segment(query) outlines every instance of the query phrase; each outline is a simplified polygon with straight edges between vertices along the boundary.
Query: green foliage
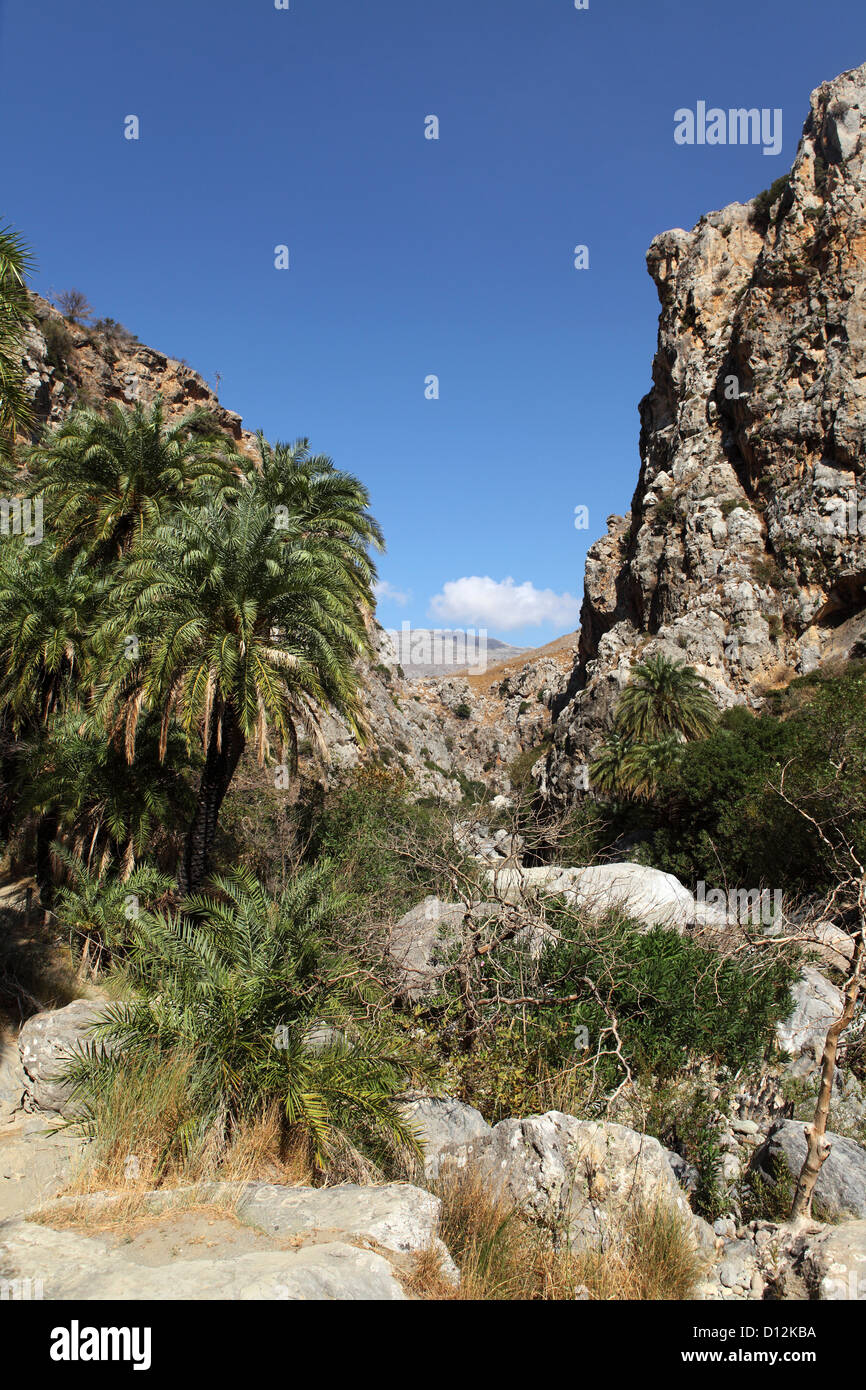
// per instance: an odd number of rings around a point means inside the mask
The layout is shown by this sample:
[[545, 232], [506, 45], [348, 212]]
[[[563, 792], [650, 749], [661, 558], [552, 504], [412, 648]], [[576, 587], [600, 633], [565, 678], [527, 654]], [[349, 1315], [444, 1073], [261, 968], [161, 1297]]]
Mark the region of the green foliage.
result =
[[465, 702], [460, 702], [455, 708], [454, 713], [456, 718], [463, 720], [467, 720], [471, 718], [472, 712], [471, 706]]
[[0, 701], [14, 730], [44, 725], [52, 716], [67, 709], [88, 669], [90, 657], [89, 636], [99, 603], [98, 579], [84, 555], [52, 555], [48, 545], [29, 546], [19, 539], [6, 538], [0, 551]]
[[[734, 1069], [759, 1063], [773, 1043], [775, 1024], [790, 1011], [791, 964], [754, 955], [726, 956], [663, 927], [644, 932], [627, 920], [613, 915], [591, 930], [564, 908], [548, 912], [548, 924], [562, 932], [531, 969], [524, 947], [499, 948], [494, 961], [496, 1009], [482, 1028], [478, 1051], [471, 1067], [474, 1092], [501, 1107], [506, 1097], [523, 1093], [540, 1066], [553, 1073], [583, 1061], [585, 1076], [593, 1081], [596, 1103], [624, 1080], [624, 1059], [636, 1078], [657, 1084], [676, 1077], [700, 1060]], [[446, 1017], [458, 1018], [462, 1006], [461, 985], [450, 975], [446, 976]], [[506, 1023], [508, 999], [523, 999], [529, 994], [537, 1005], [514, 1013], [516, 1024]], [[575, 1038], [588, 1038], [585, 1053], [576, 1052]], [[617, 1036], [623, 1055], [617, 1056]]]
[[513, 759], [508, 770], [509, 779], [516, 794], [531, 792], [534, 786], [531, 774], [531, 769], [541, 758], [545, 757], [551, 746], [551, 741], [548, 737], [539, 744], [524, 750]]
[[[241, 871], [214, 880], [209, 892], [190, 898], [178, 912], [144, 913], [133, 925], [125, 952], [124, 973], [137, 992], [132, 1000], [114, 1005], [95, 1031], [96, 1043], [72, 1064], [69, 1074], [91, 1119], [100, 1093], [126, 1065], [150, 1057], [193, 1057], [189, 1087], [197, 1118], [190, 1141], [208, 1132], [227, 1142], [236, 1126], [279, 1102], [287, 1130], [303, 1136], [320, 1167], [340, 1142], [349, 1141], [378, 1164], [391, 1163], [402, 1151], [416, 1147], [396, 1102], [410, 1064], [387, 1030], [388, 1011], [375, 1011], [379, 991], [328, 943], [345, 904], [331, 887], [331, 866], [324, 862], [304, 871], [280, 897], [269, 896], [251, 875]], [[116, 1046], [110, 1057], [98, 1043]]]
[[[790, 968], [778, 962], [751, 972], [738, 958], [724, 959], [687, 938], [660, 927], [644, 933], [625, 921], [617, 923], [602, 942], [574, 930], [546, 950], [539, 970], [544, 989], [553, 995], [577, 992], [584, 995], [578, 1003], [565, 1006], [566, 1028], [561, 1018], [543, 1045], [569, 1048], [577, 1026], [585, 1025], [592, 1040], [600, 1037], [609, 1024], [608, 1014], [584, 981], [604, 981], [604, 1001], [615, 1014], [625, 1050], [636, 1074], [661, 1078], [674, 1075], [695, 1058], [711, 1058], [720, 1065], [744, 1066], [761, 1059], [777, 1020], [784, 1017], [789, 1007]], [[601, 1064], [612, 1082], [620, 1069], [615, 1057], [607, 1057]]]
[[49, 364], [61, 378], [65, 377], [69, 369], [69, 361], [73, 346], [73, 336], [64, 321], [50, 316], [42, 322], [40, 326], [46, 345], [46, 358]]
[[124, 878], [116, 875], [100, 875], [59, 845], [54, 850], [67, 872], [71, 882], [57, 891], [52, 907], [56, 925], [68, 934], [72, 947], [81, 951], [83, 965], [88, 966], [94, 975], [122, 956], [138, 913], [155, 907], [174, 890], [174, 881], [149, 864], [141, 864]]
[[707, 683], [693, 668], [659, 654], [633, 666], [629, 683], [618, 699], [612, 731], [596, 754], [591, 767], [593, 787], [604, 794], [644, 798], [652, 796], [662, 776], [678, 760], [684, 740], [706, 735], [716, 722], [717, 714]]
[[752, 201], [751, 217], [757, 224], [768, 223], [771, 210], [774, 205], [788, 190], [790, 183], [790, 174], [784, 174], [775, 180], [771, 186], [757, 195]]
[[616, 728], [631, 741], [653, 741], [670, 734], [680, 734], [687, 739], [705, 736], [715, 723], [716, 712], [707, 683], [693, 668], [656, 654], [633, 666], [629, 682], [619, 699], [616, 711]]
[[52, 518], [52, 534], [62, 545], [96, 549], [95, 558], [109, 560], [123, 553], [165, 519], [172, 506], [201, 493], [203, 483], [216, 487], [227, 479], [230, 461], [224, 436], [197, 437], [189, 428], [195, 415], [168, 426], [161, 400], [148, 407], [138, 402], [130, 409], [111, 401], [104, 415], [89, 407], [75, 411], [33, 454], [32, 465]]
[[679, 510], [676, 498], [670, 493], [660, 498], [653, 512], [653, 522], [661, 526], [668, 526], [678, 514]]
[[332, 795], [309, 827], [311, 836], [310, 853], [333, 861], [354, 915], [381, 920], [401, 916], [425, 896], [439, 892], [447, 896], [447, 885], [432, 865], [458, 859], [446, 815], [437, 807], [410, 801], [408, 780], [398, 773], [368, 765], [361, 768], [345, 786]]
[[138, 343], [137, 337], [121, 323], [112, 318], [108, 317], [95, 320], [92, 326], [94, 331], [103, 335], [114, 345], [123, 346], [133, 346]]
[[717, 1104], [713, 1102], [706, 1086], [698, 1085], [691, 1095], [688, 1106], [679, 1112], [675, 1135], [687, 1159], [697, 1169], [698, 1179], [693, 1198], [695, 1210], [709, 1222], [727, 1213], [731, 1201], [725, 1191], [722, 1173], [723, 1152], [720, 1141], [724, 1132], [722, 1117]]
[[777, 1157], [770, 1163], [770, 1170], [768, 1174], [753, 1166], [748, 1169], [739, 1185], [738, 1191], [742, 1222], [747, 1223], [753, 1221], [787, 1222], [790, 1218], [795, 1188], [794, 1180], [783, 1158]]
[[[798, 808], [815, 815], [834, 844], [842, 833], [850, 837], [861, 860], [866, 852], [866, 680], [861, 665], [854, 662], [844, 675], [803, 677], [769, 700], [770, 712], [757, 716], [739, 707], [725, 713], [712, 736], [683, 747], [678, 759], [660, 778], [654, 796], [655, 825], [641, 858], [678, 876], [682, 881], [761, 885], [813, 893], [831, 886], [839, 869], [833, 854]], [[779, 794], [783, 772], [789, 804]]]
[[12, 459], [17, 437], [28, 430], [32, 423], [32, 410], [24, 386], [24, 372], [22, 362], [22, 338], [24, 330], [34, 317], [33, 307], [27, 289], [26, 279], [33, 269], [32, 256], [23, 239], [10, 226], [0, 226], [0, 463]]
[[16, 768], [15, 783], [18, 816], [25, 821], [32, 815], [57, 818], [57, 832], [89, 866], [99, 865], [105, 871], [111, 863], [122, 863], [127, 873], [139, 857], [151, 854], [173, 863], [176, 850], [175, 840], [192, 813], [195, 797], [182, 771], [190, 763], [186, 742], [175, 727], [169, 731], [164, 754], [160, 757], [158, 721], [149, 713], [144, 716], [139, 734], [136, 773], [132, 777], [123, 750], [106, 738], [104, 729], [93, 720], [83, 720], [80, 712], [72, 711], [53, 720], [48, 728], [28, 740], [26, 764]]

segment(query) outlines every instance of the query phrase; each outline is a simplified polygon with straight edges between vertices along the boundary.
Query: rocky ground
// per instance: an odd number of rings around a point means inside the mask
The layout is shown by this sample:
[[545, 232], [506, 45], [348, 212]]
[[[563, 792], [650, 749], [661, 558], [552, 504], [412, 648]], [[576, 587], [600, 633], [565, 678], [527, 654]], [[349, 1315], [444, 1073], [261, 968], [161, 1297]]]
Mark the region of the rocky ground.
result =
[[[797, 1175], [806, 1151], [802, 1120], [795, 1120], [787, 1083], [794, 1079], [813, 1095], [824, 1034], [842, 1002], [827, 961], [806, 967], [794, 992], [793, 1013], [778, 1029], [779, 1061], [756, 1077], [743, 1077], [722, 1120], [723, 1179], [730, 1210], [711, 1227], [692, 1208], [697, 1174], [681, 1156], [618, 1118], [590, 1120], [556, 1112], [488, 1124], [477, 1110], [452, 1097], [407, 1092], [403, 1107], [424, 1142], [424, 1165], [416, 1183], [324, 1188], [234, 1182], [135, 1194], [134, 1210], [124, 1215], [129, 1192], [63, 1197], [87, 1157], [85, 1139], [61, 1123], [74, 1117], [72, 1097], [56, 1073], [106, 1005], [86, 999], [30, 1016], [0, 1058], [0, 1279], [19, 1292], [39, 1280], [45, 1298], [253, 1298], [402, 1299], [416, 1296], [413, 1257], [435, 1250], [445, 1279], [459, 1280], [459, 1272], [439, 1237], [440, 1201], [423, 1186], [469, 1166], [534, 1220], [563, 1231], [574, 1250], [606, 1241], [630, 1206], [661, 1203], [678, 1211], [704, 1264], [699, 1299], [866, 1299], [866, 1100], [857, 1078], [842, 1064], [838, 1073], [831, 1117], [847, 1131], [828, 1135], [832, 1148], [815, 1188], [818, 1219], [795, 1227], [782, 1220], [744, 1220], [743, 1193], [756, 1176], [770, 1188]], [[499, 895], [495, 869], [490, 869], [493, 901], [478, 910], [506, 912], [560, 895], [586, 909], [616, 902], [647, 923], [678, 931], [723, 930], [673, 877], [635, 864], [612, 865], [602, 885], [585, 881], [586, 869], [560, 867], [538, 874], [520, 867], [520, 845], [511, 843], [509, 892]], [[428, 899], [405, 916], [393, 930], [389, 959], [397, 988], [416, 1000], [434, 988], [448, 940], [465, 918], [465, 906]], [[464, 825], [468, 847], [485, 863], [483, 835]]]

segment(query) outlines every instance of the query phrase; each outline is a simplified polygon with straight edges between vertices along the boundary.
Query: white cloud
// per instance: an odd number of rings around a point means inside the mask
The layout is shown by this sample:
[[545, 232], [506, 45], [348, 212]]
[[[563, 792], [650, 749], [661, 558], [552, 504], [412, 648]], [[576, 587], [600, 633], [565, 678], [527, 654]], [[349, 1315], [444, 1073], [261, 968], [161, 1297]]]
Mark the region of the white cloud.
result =
[[377, 601], [390, 601], [402, 607], [406, 606], [411, 597], [411, 592], [406, 592], [396, 589], [387, 580], [378, 580], [372, 588]]
[[576, 626], [580, 610], [580, 601], [569, 593], [558, 594], [550, 589], [538, 590], [530, 580], [518, 585], [511, 577], [497, 582], [490, 577], [471, 576], [444, 583], [442, 592], [431, 598], [430, 615], [449, 623], [482, 626], [495, 633], [548, 623], [562, 630], [570, 630]]

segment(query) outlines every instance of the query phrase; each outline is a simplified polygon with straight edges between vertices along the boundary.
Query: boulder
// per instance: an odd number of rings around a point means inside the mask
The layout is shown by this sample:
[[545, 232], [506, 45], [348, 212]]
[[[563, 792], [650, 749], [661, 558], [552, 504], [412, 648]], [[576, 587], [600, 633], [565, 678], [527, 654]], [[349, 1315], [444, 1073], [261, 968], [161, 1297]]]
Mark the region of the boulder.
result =
[[[347, 1184], [326, 1188], [247, 1182], [208, 1181], [192, 1187], [166, 1188], [138, 1194], [139, 1200], [151, 1216], [169, 1218], [176, 1212], [183, 1213], [192, 1204], [230, 1210], [236, 1223], [281, 1240], [313, 1238], [317, 1241], [372, 1242], [380, 1249], [403, 1257], [433, 1248], [439, 1254], [441, 1271], [456, 1283], [460, 1276], [438, 1234], [441, 1201], [431, 1193], [405, 1182], [365, 1186]], [[82, 1197], [60, 1198], [41, 1207], [40, 1216], [49, 1223], [53, 1212], [61, 1214], [73, 1208], [90, 1212], [95, 1216], [110, 1215], [114, 1208], [124, 1209], [125, 1192], [96, 1192]]]
[[[462, 904], [447, 903], [434, 896], [429, 896], [402, 917], [392, 929], [387, 950], [400, 988], [409, 1000], [415, 1001], [435, 992], [449, 952], [461, 939], [467, 908]], [[498, 914], [499, 905], [481, 903], [468, 910], [470, 918], [474, 923]]]
[[612, 910], [620, 910], [647, 927], [662, 926], [681, 931], [694, 926], [725, 926], [725, 914], [709, 904], [699, 902], [673, 875], [635, 863], [623, 862], [572, 868], [549, 866], [537, 868], [513, 868], [487, 871], [487, 881], [505, 901], [515, 903], [528, 896], [550, 897], [561, 896], [573, 907], [600, 915]]
[[4, 1048], [0, 1041], [0, 1098], [0, 1128], [22, 1109], [28, 1084], [28, 1080], [23, 1068], [16, 1043]]
[[327, 1231], [330, 1236], [346, 1240], [371, 1240], [381, 1247], [399, 1254], [416, 1253], [431, 1247], [437, 1248], [444, 1262], [450, 1263], [450, 1257], [438, 1237], [440, 1200], [432, 1194], [410, 1184], [393, 1183], [380, 1186], [362, 1186], [347, 1184], [329, 1188], [289, 1187], [267, 1184], [247, 1183], [234, 1208], [238, 1220], [273, 1235], [297, 1235], [314, 1231]]
[[492, 1133], [492, 1129], [477, 1109], [452, 1097], [417, 1096], [407, 1100], [400, 1106], [403, 1115], [415, 1129], [424, 1147], [424, 1173], [427, 1180], [435, 1180], [439, 1174], [439, 1156], [443, 1149], [464, 1144], [472, 1140]]
[[776, 1040], [781, 1050], [796, 1058], [805, 1054], [819, 1063], [829, 1025], [841, 1014], [844, 1000], [841, 991], [832, 984], [814, 967], [805, 967], [800, 978], [792, 988], [793, 1010], [785, 1021], [777, 1025]]
[[79, 998], [61, 1009], [38, 1013], [26, 1021], [19, 1034], [19, 1052], [22, 1066], [27, 1078], [27, 1091], [29, 1102], [40, 1110], [64, 1114], [69, 1110], [72, 1088], [58, 1078], [70, 1056], [90, 1039], [92, 1025], [103, 1016], [108, 1005]]
[[543, 1115], [502, 1121], [490, 1133], [439, 1152], [440, 1173], [451, 1163], [458, 1167], [473, 1166], [485, 1176], [493, 1190], [501, 1193], [540, 1222], [567, 1230], [570, 1243], [577, 1247], [598, 1242], [637, 1203], [652, 1207], [661, 1202], [678, 1210], [693, 1234], [696, 1245], [714, 1249], [713, 1232], [693, 1214], [674, 1174], [666, 1151], [656, 1139], [612, 1122], [581, 1120], [554, 1110]]
[[[815, 1202], [818, 1209], [829, 1217], [848, 1216], [866, 1219], [866, 1150], [855, 1141], [827, 1131], [827, 1138], [832, 1146], [828, 1157], [822, 1166], [815, 1188]], [[774, 1125], [764, 1145], [755, 1152], [753, 1164], [772, 1180], [774, 1170], [781, 1163], [796, 1180], [806, 1156], [806, 1142], [803, 1122], [783, 1120]]]

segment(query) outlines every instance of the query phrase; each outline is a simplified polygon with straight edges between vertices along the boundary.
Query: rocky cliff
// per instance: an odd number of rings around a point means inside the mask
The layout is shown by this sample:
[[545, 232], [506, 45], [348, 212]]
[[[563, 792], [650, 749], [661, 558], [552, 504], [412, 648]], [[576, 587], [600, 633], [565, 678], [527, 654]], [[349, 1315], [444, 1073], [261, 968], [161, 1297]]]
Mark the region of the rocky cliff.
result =
[[565, 802], [585, 788], [587, 764], [634, 659], [659, 651], [693, 664], [710, 680], [720, 704], [759, 704], [763, 694], [824, 662], [866, 653], [866, 494], [866, 69], [865, 64], [816, 89], [791, 174], [758, 198], [704, 216], [692, 231], [672, 230], [654, 238], [646, 260], [662, 303], [652, 388], [640, 404], [640, 473], [629, 516], [609, 518], [608, 531], [588, 552], [578, 658], [556, 720], [554, 749], [536, 771], [544, 795]]

